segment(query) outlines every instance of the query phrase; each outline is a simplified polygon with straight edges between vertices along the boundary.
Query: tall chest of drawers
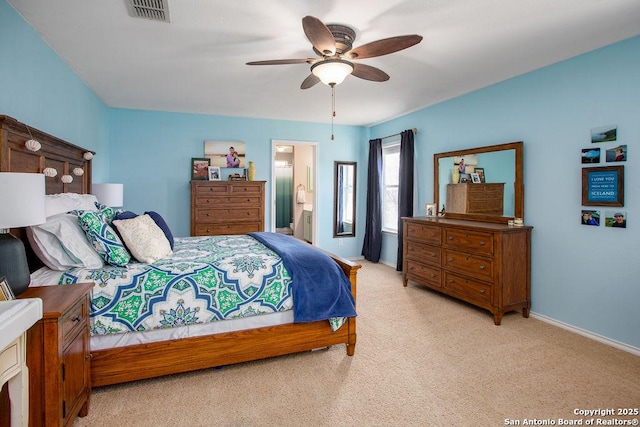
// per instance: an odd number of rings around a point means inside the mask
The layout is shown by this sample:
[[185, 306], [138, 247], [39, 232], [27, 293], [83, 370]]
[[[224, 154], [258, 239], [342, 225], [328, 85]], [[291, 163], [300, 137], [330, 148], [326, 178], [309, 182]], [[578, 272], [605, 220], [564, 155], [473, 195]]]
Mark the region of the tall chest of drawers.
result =
[[238, 234], [245, 234], [249, 232], [264, 231], [265, 197], [265, 181], [191, 181], [191, 236]]
[[516, 227], [499, 224], [441, 218], [403, 218], [403, 281], [404, 287], [411, 280], [435, 290], [488, 310], [493, 314], [495, 324], [500, 325], [504, 313], [521, 309], [524, 317], [528, 317], [531, 304], [530, 291], [531, 247], [531, 226]]

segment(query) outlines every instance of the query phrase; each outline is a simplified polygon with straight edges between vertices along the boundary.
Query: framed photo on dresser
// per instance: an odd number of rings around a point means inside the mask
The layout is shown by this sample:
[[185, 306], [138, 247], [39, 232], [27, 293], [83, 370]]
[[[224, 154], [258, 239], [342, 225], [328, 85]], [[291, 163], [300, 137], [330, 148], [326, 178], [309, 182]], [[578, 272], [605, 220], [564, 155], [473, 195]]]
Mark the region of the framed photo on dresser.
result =
[[16, 299], [7, 281], [6, 277], [2, 276], [0, 276], [0, 301], [8, 301]]

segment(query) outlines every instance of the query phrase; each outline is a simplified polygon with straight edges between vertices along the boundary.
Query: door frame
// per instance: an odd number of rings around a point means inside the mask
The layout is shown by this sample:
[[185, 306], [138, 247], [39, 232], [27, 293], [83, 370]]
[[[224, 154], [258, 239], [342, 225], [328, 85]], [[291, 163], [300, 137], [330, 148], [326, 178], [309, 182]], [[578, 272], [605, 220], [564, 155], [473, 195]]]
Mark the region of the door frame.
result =
[[[312, 164], [311, 179], [313, 184], [312, 201], [313, 205], [312, 216], [312, 245], [317, 246], [318, 226], [317, 215], [318, 199], [317, 182], [318, 158], [318, 147], [319, 143], [316, 141], [304, 141], [294, 140], [272, 139], [271, 174], [271, 193], [272, 197], [271, 206], [271, 223], [270, 225], [272, 233], [276, 231], [276, 184], [275, 180], [276, 174], [276, 146], [281, 145], [289, 145], [294, 146], [294, 154], [295, 152], [295, 146], [310, 146], [312, 149]], [[295, 190], [293, 193], [295, 198]], [[295, 168], [295, 163], [293, 167]]]

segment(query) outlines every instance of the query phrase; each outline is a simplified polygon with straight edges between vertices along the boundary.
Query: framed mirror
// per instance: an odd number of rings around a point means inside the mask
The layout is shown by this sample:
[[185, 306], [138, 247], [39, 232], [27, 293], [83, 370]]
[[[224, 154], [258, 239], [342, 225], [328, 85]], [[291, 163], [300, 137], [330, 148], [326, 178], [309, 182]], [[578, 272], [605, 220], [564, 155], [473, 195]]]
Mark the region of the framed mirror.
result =
[[439, 153], [434, 155], [434, 198], [438, 211], [446, 211], [444, 217], [501, 223], [506, 223], [510, 219], [524, 217], [523, 154], [523, 142], [519, 141], [510, 143]]
[[334, 167], [334, 237], [355, 237], [355, 229], [356, 223], [355, 219], [356, 207], [356, 174], [357, 162], [351, 162], [335, 161]]

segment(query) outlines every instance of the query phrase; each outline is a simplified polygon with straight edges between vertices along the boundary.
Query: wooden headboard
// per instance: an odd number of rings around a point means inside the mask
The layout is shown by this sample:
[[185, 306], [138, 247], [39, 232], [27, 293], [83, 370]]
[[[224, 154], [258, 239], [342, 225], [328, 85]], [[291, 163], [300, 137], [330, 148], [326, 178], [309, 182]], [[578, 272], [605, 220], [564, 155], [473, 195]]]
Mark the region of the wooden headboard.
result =
[[[71, 193], [77, 193], [86, 194], [91, 192], [91, 159], [85, 159], [85, 153], [91, 153], [91, 157], [95, 153], [65, 141], [22, 123], [9, 116], [0, 115], [0, 172], [43, 173], [45, 168], [54, 168], [58, 174], [54, 177], [45, 177], [46, 189], [46, 194]], [[31, 249], [24, 228], [11, 230], [12, 234], [20, 238], [24, 242], [31, 272], [43, 265]], [[42, 145], [38, 151], [31, 151], [26, 148], [25, 142], [31, 139], [35, 139]], [[72, 182], [66, 184], [62, 182], [62, 176], [67, 175], [72, 177]], [[84, 172], [80, 175], [74, 173], [74, 168], [79, 172], [79, 167]]]
[[[69, 192], [78, 193], [91, 193], [91, 161], [84, 158], [84, 153], [96, 153], [65, 141], [22, 123], [9, 116], [0, 115], [0, 172], [42, 173], [45, 168], [54, 168], [57, 172], [57, 176], [45, 178], [47, 194], [53, 194]], [[33, 138], [41, 143], [41, 149], [35, 152], [28, 150], [25, 146], [25, 142]], [[70, 184], [64, 184], [60, 178], [65, 175], [69, 175], [74, 179]], [[78, 177], [73, 171], [77, 168], [81, 168], [84, 173]]]

